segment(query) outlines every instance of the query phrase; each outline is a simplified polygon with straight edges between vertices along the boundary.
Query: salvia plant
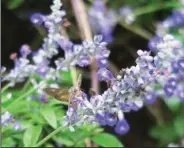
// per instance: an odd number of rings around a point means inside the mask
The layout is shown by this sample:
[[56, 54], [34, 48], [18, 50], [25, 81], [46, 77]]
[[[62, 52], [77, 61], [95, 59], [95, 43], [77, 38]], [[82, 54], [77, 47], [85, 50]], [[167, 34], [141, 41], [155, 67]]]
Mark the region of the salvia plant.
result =
[[[124, 24], [129, 25], [136, 21], [136, 15], [131, 7], [127, 6], [120, 8], [116, 11], [108, 9], [103, 0], [95, 0], [88, 11], [88, 20], [94, 34], [97, 34], [90, 40], [85, 38], [81, 44], [74, 44], [62, 31], [64, 27], [66, 11], [61, 8], [62, 4], [61, 0], [54, 0], [50, 7], [51, 13], [47, 15], [40, 13], [35, 13], [31, 15], [30, 20], [34, 25], [40, 26], [44, 26], [48, 32], [47, 36], [43, 40], [42, 46], [34, 52], [29, 45], [25, 44], [21, 46], [19, 53], [12, 53], [9, 58], [14, 61], [14, 66], [9, 72], [5, 67], [1, 66], [1, 82], [7, 84], [1, 89], [2, 97], [2, 107], [1, 124], [4, 132], [8, 131], [8, 127], [18, 131], [25, 131], [23, 142], [25, 146], [39, 146], [58, 133], [63, 129], [69, 129], [72, 135], [82, 127], [91, 125], [93, 131], [93, 124], [100, 132], [98, 125], [105, 126], [105, 125], [113, 127], [115, 132], [120, 135], [128, 133], [131, 128], [124, 114], [127, 112], [138, 111], [147, 104], [152, 104], [156, 102], [157, 98], [163, 98], [164, 101], [176, 99], [181, 103], [184, 101], [184, 50], [183, 41], [184, 9], [181, 8], [175, 11], [167, 18], [163, 21], [157, 24], [156, 34], [149, 42], [148, 46], [151, 51], [144, 51], [140, 49], [137, 52], [137, 57], [133, 66], [121, 69], [118, 75], [114, 75], [108, 67], [109, 63], [108, 58], [111, 52], [107, 47], [108, 43], [113, 41], [113, 30], [119, 20], [123, 20]], [[100, 95], [94, 88], [89, 95], [79, 87], [81, 82], [74, 81], [74, 85], [69, 91], [69, 104], [65, 115], [62, 110], [58, 115], [61, 118], [59, 128], [55, 120], [55, 116], [51, 107], [60, 103], [53, 101], [49, 101], [48, 96], [44, 90], [46, 88], [59, 88], [58, 83], [62, 82], [66, 78], [61, 74], [70, 71], [75, 72], [75, 66], [86, 67], [94, 64], [94, 60], [96, 64], [98, 80], [106, 82], [108, 88]], [[18, 121], [22, 114], [18, 105], [22, 99], [26, 99], [26, 106], [21, 110], [32, 111], [33, 115], [41, 111], [42, 117], [33, 116], [38, 123], [44, 122], [43, 117], [55, 130], [36, 144], [43, 127], [34, 125], [28, 128], [26, 123]], [[25, 81], [27, 81], [22, 91], [24, 94], [22, 95], [14, 93], [13, 88], [17, 84]], [[65, 57], [54, 59], [54, 66], [50, 67], [53, 58], [61, 52], [62, 49]], [[27, 143], [26, 139], [33, 129], [37, 132]], [[13, 116], [14, 111], [20, 114], [19, 118]], [[34, 103], [40, 107], [35, 109]], [[54, 111], [59, 112], [57, 106]], [[28, 114], [25, 119], [30, 117]], [[17, 105], [17, 108], [11, 109]], [[167, 146], [172, 146], [172, 143]], [[177, 31], [178, 36], [175, 35]], [[76, 80], [78, 78], [72, 77]], [[38, 105], [39, 101], [41, 106]]]

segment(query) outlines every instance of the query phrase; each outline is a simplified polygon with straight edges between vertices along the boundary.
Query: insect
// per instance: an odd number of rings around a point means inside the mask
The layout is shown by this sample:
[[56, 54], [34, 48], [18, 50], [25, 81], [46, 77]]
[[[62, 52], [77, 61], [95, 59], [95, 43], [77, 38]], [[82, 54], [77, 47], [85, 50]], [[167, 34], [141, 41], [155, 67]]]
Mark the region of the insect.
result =
[[82, 92], [80, 88], [82, 79], [82, 77], [83, 76], [79, 75], [76, 82], [73, 87], [72, 87], [68, 90], [69, 89], [55, 88], [44, 88], [43, 91], [47, 94], [64, 103], [65, 105], [65, 103], [69, 105], [69, 104], [73, 105], [71, 106], [74, 107], [77, 105], [74, 101], [72, 104], [70, 103], [73, 101], [71, 99], [75, 97], [80, 97], [82, 94]]

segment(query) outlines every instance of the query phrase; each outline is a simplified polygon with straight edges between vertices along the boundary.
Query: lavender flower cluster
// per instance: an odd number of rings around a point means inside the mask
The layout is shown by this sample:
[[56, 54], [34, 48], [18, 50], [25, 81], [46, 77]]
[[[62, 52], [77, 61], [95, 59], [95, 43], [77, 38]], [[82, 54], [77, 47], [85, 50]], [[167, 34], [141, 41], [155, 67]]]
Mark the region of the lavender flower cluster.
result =
[[157, 27], [156, 30], [156, 36], [154, 37], [150, 40], [148, 45], [150, 50], [154, 51], [152, 52], [158, 52], [154, 50], [156, 50], [155, 44], [156, 46], [156, 43], [160, 41], [163, 36], [169, 33], [173, 28], [176, 32], [176, 27], [177, 29], [179, 34], [183, 34], [184, 18], [184, 10], [183, 8], [179, 8], [181, 9], [176, 10], [169, 16], [163, 21], [158, 23], [156, 27]]
[[[20, 49], [21, 56], [18, 58], [16, 54], [11, 54], [11, 59], [14, 60], [15, 65], [13, 69], [6, 75], [4, 77], [2, 81], [10, 81], [10, 86], [14, 86], [18, 82], [22, 82], [29, 76], [33, 73], [38, 74], [45, 79], [51, 79], [55, 80], [59, 77], [58, 70], [67, 70], [71, 67], [77, 65], [84, 67], [84, 66], [88, 66], [91, 62], [91, 57], [96, 58], [98, 63], [99, 67], [108, 67], [107, 59], [110, 53], [106, 47], [107, 43], [102, 41], [102, 35], [96, 35], [92, 41], [83, 41], [81, 45], [75, 45], [61, 34], [61, 28], [63, 17], [66, 11], [60, 10], [61, 4], [60, 0], [54, 0], [51, 7], [52, 13], [49, 15], [45, 15], [36, 13], [31, 16], [31, 21], [37, 25], [44, 24], [48, 31], [48, 36], [44, 40], [42, 47], [38, 51], [31, 53], [31, 48], [27, 45], [23, 45]], [[59, 53], [58, 47], [60, 46], [64, 51], [64, 58], [60, 58], [55, 60], [56, 69], [49, 66], [51, 58]], [[32, 61], [27, 57], [32, 54]]]
[[183, 26], [184, 24], [184, 9], [182, 8], [178, 10], [176, 10], [171, 14], [173, 15], [171, 15], [167, 18], [161, 23], [164, 28], [170, 28], [174, 27]]
[[[138, 57], [136, 60], [136, 65], [129, 68], [123, 69], [120, 74], [115, 78], [112, 74], [108, 69], [104, 68], [99, 69], [98, 73], [99, 80], [103, 81], [110, 82], [109, 88], [101, 95], [94, 95], [89, 99], [86, 94], [80, 96], [76, 96], [71, 100], [77, 103], [78, 107], [72, 108], [74, 107], [70, 106], [65, 117], [65, 125], [69, 126], [72, 131], [74, 130], [73, 125], [79, 126], [85, 122], [93, 123], [97, 122], [101, 125], [115, 126], [115, 131], [119, 134], [123, 134], [127, 133], [130, 128], [124, 116], [124, 112], [136, 111], [143, 107], [144, 102], [150, 104], [154, 103], [159, 95], [164, 93], [168, 98], [175, 95], [182, 101], [184, 101], [184, 70], [184, 49], [182, 43], [171, 35], [166, 35], [157, 45], [158, 50], [159, 50], [156, 56], [151, 56], [150, 52], [139, 50], [137, 51]], [[154, 86], [159, 84], [162, 88], [162, 93], [155, 91]]]

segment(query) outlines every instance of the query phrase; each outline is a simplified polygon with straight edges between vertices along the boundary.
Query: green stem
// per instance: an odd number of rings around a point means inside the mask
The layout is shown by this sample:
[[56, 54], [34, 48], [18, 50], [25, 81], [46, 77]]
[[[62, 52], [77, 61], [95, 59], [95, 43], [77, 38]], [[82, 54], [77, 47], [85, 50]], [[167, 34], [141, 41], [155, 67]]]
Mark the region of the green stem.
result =
[[21, 92], [24, 92], [26, 90], [30, 83], [31, 77], [29, 77], [24, 85], [24, 86]]
[[58, 133], [63, 129], [63, 126], [62, 126], [58, 128], [52, 132], [43, 139], [37, 143], [34, 147], [39, 147], [40, 146], [48, 140]]
[[31, 89], [19, 97], [5, 109], [7, 110], [13, 105], [14, 105], [24, 98], [26, 97], [35, 91], [35, 88], [33, 88]]
[[160, 5], [155, 5], [155, 8], [153, 5], [149, 6], [146, 6], [142, 8], [140, 8], [134, 11], [135, 16], [139, 16], [144, 14], [153, 12], [164, 9], [171, 8], [179, 8], [179, 5], [176, 3], [164, 3]]
[[7, 84], [2, 88], [1, 93], [2, 93], [8, 89], [9, 87], [9, 83]]
[[[155, 118], [157, 124], [159, 125], [163, 125], [164, 123], [164, 121], [160, 111], [157, 106], [155, 107], [147, 105], [145, 106], [148, 110]], [[155, 104], [154, 103], [154, 105], [155, 105]]]
[[127, 25], [121, 21], [120, 20], [120, 25], [127, 29], [128, 30], [144, 38], [148, 40], [152, 38], [152, 34], [149, 32], [137, 26], [133, 25], [129, 26], [130, 25]]

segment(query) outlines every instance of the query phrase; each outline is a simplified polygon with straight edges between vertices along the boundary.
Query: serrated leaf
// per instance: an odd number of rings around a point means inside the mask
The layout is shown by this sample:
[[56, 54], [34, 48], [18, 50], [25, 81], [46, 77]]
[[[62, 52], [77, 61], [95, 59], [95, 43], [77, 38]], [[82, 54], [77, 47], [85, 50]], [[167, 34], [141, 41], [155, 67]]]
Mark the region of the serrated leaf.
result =
[[92, 141], [101, 146], [106, 147], [123, 147], [122, 143], [114, 136], [106, 133], [102, 133], [94, 137], [92, 137]]
[[54, 111], [51, 107], [47, 106], [45, 106], [41, 108], [40, 112], [43, 116], [46, 121], [54, 128], [56, 129], [57, 127], [57, 122], [56, 115]]
[[32, 146], [34, 146], [38, 140], [42, 130], [42, 126], [40, 125], [34, 126], [36, 125], [33, 125], [28, 128], [26, 130], [24, 134], [23, 141], [25, 147]]

